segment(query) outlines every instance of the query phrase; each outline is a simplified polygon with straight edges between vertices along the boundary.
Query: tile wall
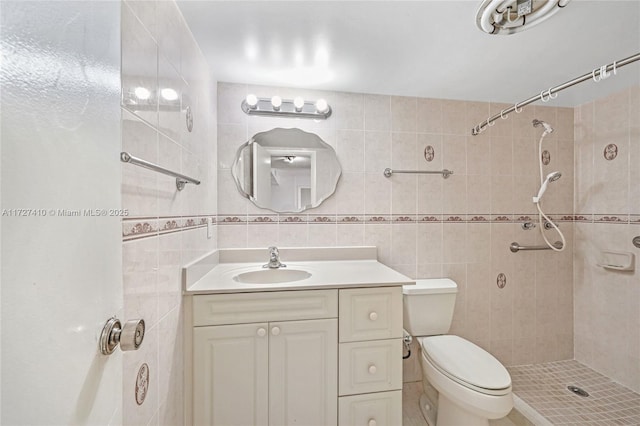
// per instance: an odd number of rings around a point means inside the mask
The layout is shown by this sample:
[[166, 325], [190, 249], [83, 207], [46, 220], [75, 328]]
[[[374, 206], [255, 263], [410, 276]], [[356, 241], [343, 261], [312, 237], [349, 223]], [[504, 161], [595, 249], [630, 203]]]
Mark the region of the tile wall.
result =
[[[412, 278], [451, 277], [460, 285], [452, 331], [488, 350], [506, 364], [521, 364], [573, 358], [573, 251], [573, 109], [531, 106], [505, 120], [501, 120], [478, 137], [469, 136], [471, 127], [506, 106], [501, 104], [280, 88], [218, 83], [218, 229], [219, 247], [324, 246], [377, 245], [379, 260]], [[237, 148], [255, 133], [277, 127], [297, 127], [316, 134], [335, 148], [344, 171], [335, 194], [319, 207], [293, 216], [260, 209], [238, 194], [230, 169]], [[564, 176], [546, 192], [545, 212], [558, 219], [567, 239], [567, 250], [557, 255], [549, 251], [510, 253], [509, 243], [540, 244], [539, 229], [524, 231], [520, 224], [535, 219], [531, 198], [538, 190], [537, 145], [540, 132], [530, 124], [534, 117], [550, 122], [557, 130], [544, 141], [551, 160], [544, 173], [560, 169]], [[334, 111], [327, 121], [246, 116], [239, 105], [249, 92], [265, 98], [278, 95], [284, 98], [327, 99]], [[385, 179], [384, 168], [434, 170], [445, 168], [455, 171], [447, 181], [436, 175], [396, 175]], [[404, 365], [407, 380], [419, 380], [417, 363]], [[508, 283], [502, 290], [497, 285], [497, 276], [503, 273]], [[435, 157], [428, 163], [423, 152], [430, 145]]]
[[640, 274], [637, 270], [640, 266], [637, 259], [635, 272], [624, 272], [597, 267], [601, 263], [603, 250], [626, 252], [640, 256], [640, 250], [632, 245], [632, 238], [640, 234], [640, 85], [632, 88], [575, 108], [575, 170], [576, 176], [575, 211], [578, 220], [575, 224], [575, 289], [575, 355], [576, 359], [636, 391], [640, 391]]
[[[216, 204], [216, 154], [215, 111], [216, 85], [211, 85], [208, 66], [174, 2], [164, 1], [124, 1], [122, 7], [122, 149], [137, 157], [201, 180], [200, 186], [188, 184], [183, 191], [177, 191], [174, 178], [128, 164], [122, 164], [122, 206], [129, 211], [122, 223], [124, 301], [125, 319], [144, 318], [147, 328], [144, 343], [139, 351], [124, 353], [123, 388], [123, 420], [128, 425], [177, 425], [183, 423], [183, 368], [182, 317], [180, 267], [216, 247], [216, 231], [214, 225], [211, 239], [207, 238], [207, 224], [215, 224]], [[149, 369], [149, 389], [143, 404], [138, 406], [135, 397], [135, 381], [138, 370], [145, 362]], [[189, 108], [192, 115], [192, 132], [187, 127]]]

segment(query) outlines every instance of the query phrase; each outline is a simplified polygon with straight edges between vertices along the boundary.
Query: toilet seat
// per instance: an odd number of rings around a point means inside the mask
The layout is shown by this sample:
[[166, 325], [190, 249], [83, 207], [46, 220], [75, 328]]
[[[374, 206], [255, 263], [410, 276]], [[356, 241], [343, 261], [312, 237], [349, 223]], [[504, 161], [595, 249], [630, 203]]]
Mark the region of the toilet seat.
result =
[[472, 343], [458, 336], [448, 335], [418, 337], [425, 358], [441, 373], [462, 386], [483, 394], [499, 396], [511, 393], [511, 379], [509, 373], [499, 361], [486, 351]]

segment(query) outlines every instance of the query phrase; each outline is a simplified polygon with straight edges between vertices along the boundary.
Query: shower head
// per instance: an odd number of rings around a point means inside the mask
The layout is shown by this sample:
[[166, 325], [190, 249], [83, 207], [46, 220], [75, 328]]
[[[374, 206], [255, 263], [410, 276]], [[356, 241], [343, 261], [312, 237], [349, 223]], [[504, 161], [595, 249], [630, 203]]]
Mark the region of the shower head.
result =
[[533, 197], [533, 202], [537, 204], [540, 200], [545, 192], [549, 183], [557, 181], [561, 176], [561, 172], [557, 171], [556, 171], [547, 175], [547, 176], [540, 188], [540, 189], [536, 197]]
[[550, 180], [548, 181], [550, 182], [554, 182], [558, 180], [562, 176], [561, 172], [557, 171], [549, 174], [546, 179]]
[[549, 124], [541, 120], [535, 119], [532, 122], [533, 126], [536, 127], [543, 126], [546, 134], [552, 133], [554, 130]]

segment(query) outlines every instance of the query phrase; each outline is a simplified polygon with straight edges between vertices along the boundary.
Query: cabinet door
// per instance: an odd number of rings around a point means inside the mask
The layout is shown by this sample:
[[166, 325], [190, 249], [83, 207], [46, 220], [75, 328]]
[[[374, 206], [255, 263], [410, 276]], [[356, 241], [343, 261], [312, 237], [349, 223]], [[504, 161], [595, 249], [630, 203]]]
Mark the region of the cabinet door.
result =
[[195, 327], [194, 332], [193, 397], [194, 425], [199, 426], [211, 425], [222, 426], [251, 426], [268, 425], [268, 323], [252, 324], [204, 327]]
[[269, 392], [269, 413], [270, 425], [332, 426], [337, 424], [337, 319], [327, 319], [325, 320], [314, 320], [270, 323], [269, 371], [270, 375]]

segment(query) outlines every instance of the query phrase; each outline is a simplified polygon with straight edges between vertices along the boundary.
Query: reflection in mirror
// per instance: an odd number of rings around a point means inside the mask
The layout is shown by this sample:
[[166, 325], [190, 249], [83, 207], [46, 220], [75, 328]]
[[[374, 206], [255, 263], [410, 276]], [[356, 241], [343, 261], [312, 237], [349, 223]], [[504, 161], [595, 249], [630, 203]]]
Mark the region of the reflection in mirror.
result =
[[295, 128], [291, 129], [276, 128], [269, 131], [256, 134], [238, 149], [232, 172], [239, 191], [257, 206], [279, 212], [299, 212], [318, 206], [335, 191], [341, 172], [341, 168], [333, 148], [316, 135]]

